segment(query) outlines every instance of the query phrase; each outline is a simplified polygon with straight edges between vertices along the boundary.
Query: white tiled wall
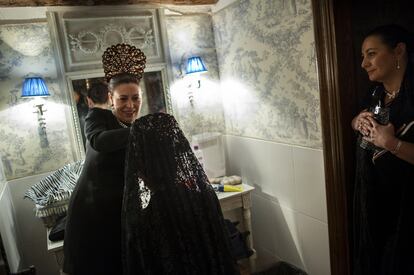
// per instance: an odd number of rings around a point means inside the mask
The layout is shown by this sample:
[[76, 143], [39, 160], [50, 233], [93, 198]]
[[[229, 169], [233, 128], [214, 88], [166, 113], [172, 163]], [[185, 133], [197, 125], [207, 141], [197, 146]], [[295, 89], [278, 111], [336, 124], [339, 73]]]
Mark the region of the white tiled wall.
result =
[[297, 220], [300, 234], [301, 238], [301, 245], [304, 265], [306, 270], [311, 274], [318, 275], [330, 274], [329, 253], [328, 228], [326, 223], [321, 222], [310, 217], [299, 213], [297, 216]]
[[49, 253], [47, 249], [46, 229], [40, 219], [35, 216], [34, 207], [34, 203], [28, 199], [24, 199], [24, 193], [33, 185], [39, 182], [40, 179], [48, 175], [49, 173], [43, 174], [17, 179], [8, 182], [12, 199], [14, 204], [17, 227], [18, 227], [18, 236], [21, 246], [21, 253], [24, 260], [23, 269], [33, 264], [36, 268], [37, 274], [44, 275], [55, 275], [59, 274], [59, 269], [53, 254]]
[[15, 273], [20, 269], [22, 264], [22, 260], [20, 248], [20, 244], [18, 236], [18, 228], [15, 217], [15, 211], [10, 190], [6, 181], [4, 184], [0, 186], [0, 232], [2, 240], [5, 250], [9, 267], [11, 272]]
[[305, 270], [311, 275], [330, 275], [328, 231], [327, 222], [323, 157], [323, 151], [249, 138], [225, 135], [226, 149], [227, 174], [236, 174], [241, 175], [244, 181], [256, 187], [252, 197], [253, 203], [252, 214], [254, 242], [259, 256], [261, 251], [267, 254], [285, 261]]
[[320, 150], [315, 150], [306, 148], [290, 147], [292, 150], [293, 156], [295, 196], [296, 205], [295, 209], [305, 215], [312, 217], [321, 221], [327, 223], [326, 197], [325, 182], [323, 166], [323, 152]]

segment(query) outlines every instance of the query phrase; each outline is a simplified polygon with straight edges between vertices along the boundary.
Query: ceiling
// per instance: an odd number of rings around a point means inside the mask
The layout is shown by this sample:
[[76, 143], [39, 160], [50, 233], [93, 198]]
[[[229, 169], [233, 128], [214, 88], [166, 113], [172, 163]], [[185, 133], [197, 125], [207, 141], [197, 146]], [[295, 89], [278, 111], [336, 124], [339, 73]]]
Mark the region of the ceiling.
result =
[[106, 5], [114, 5], [137, 4], [152, 4], [185, 5], [209, 5], [216, 4], [219, 0], [0, 0], [0, 6], [5, 7], [24, 7], [47, 6], [83, 6]]

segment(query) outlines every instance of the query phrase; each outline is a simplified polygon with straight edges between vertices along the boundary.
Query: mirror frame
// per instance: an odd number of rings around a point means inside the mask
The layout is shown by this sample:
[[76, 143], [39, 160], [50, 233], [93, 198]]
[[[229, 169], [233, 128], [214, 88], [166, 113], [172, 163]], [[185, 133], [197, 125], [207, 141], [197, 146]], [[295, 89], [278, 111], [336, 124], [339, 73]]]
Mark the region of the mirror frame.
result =
[[[84, 146], [82, 138], [78, 114], [75, 101], [73, 97], [73, 88], [72, 81], [75, 80], [90, 78], [104, 77], [104, 73], [100, 70], [90, 70], [92, 71], [75, 72], [66, 74], [66, 83], [67, 87], [66, 91], [66, 97], [70, 105], [70, 113], [67, 117], [67, 122], [68, 126], [72, 126], [73, 131], [72, 136], [72, 148], [74, 148], [75, 156], [77, 160], [85, 158], [85, 153]], [[159, 72], [161, 73], [165, 106], [167, 113], [174, 115], [173, 114], [173, 110], [170, 91], [168, 83], [167, 70], [166, 66], [162, 65], [148, 65], [144, 72]]]

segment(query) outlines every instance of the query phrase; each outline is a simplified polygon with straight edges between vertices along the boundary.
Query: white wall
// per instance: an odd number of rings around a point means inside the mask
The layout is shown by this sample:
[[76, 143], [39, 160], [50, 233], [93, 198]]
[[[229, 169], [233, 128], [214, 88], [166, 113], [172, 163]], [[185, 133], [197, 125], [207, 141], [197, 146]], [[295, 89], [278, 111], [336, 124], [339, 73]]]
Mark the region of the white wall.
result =
[[292, 264], [306, 271], [311, 275], [330, 275], [328, 234], [323, 157], [321, 150], [305, 148], [256, 139], [226, 135], [226, 148], [227, 174], [240, 174], [245, 182], [256, 187], [252, 197], [252, 216], [254, 245], [258, 253], [259, 263], [283, 260]]
[[0, 186], [0, 232], [3, 244], [6, 252], [7, 260], [9, 267], [11, 272], [17, 272], [22, 265], [22, 260], [19, 245], [18, 230], [18, 226], [16, 222], [15, 215], [15, 211], [13, 203], [12, 198], [7, 182], [3, 182]]
[[15, 219], [18, 230], [17, 234], [21, 249], [21, 254], [24, 261], [22, 268], [26, 268], [33, 264], [36, 268], [37, 274], [42, 275], [59, 275], [59, 270], [54, 255], [47, 252], [47, 248], [46, 229], [40, 219], [35, 216], [34, 207], [34, 203], [28, 199], [23, 199], [25, 191], [33, 185], [39, 182], [40, 179], [48, 175], [48, 173], [42, 174], [18, 179], [10, 181], [8, 184], [15, 211]]
[[256, 187], [253, 197], [252, 206], [253, 238], [258, 254], [258, 265], [283, 260], [307, 271], [311, 275], [330, 275], [330, 266], [325, 185], [323, 160], [319, 93], [311, 1], [286, 0], [228, 0], [217, 6], [212, 16], [219, 67], [226, 131], [226, 148], [227, 174], [240, 174], [245, 182]]

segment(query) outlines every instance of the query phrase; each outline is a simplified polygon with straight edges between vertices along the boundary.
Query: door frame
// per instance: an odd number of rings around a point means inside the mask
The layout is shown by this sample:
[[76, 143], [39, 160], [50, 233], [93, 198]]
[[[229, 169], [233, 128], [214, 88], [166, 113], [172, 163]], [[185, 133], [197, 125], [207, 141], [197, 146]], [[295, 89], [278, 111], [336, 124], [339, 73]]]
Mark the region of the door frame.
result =
[[325, 172], [325, 177], [327, 204], [330, 257], [331, 274], [340, 275], [351, 275], [351, 242], [352, 236], [350, 226], [351, 197], [354, 173], [354, 136], [350, 125], [356, 106], [356, 89], [354, 67], [355, 63], [352, 46], [351, 7], [348, 1], [320, 0], [312, 0], [312, 5], [317, 62], [318, 78], [319, 83], [322, 132]]

